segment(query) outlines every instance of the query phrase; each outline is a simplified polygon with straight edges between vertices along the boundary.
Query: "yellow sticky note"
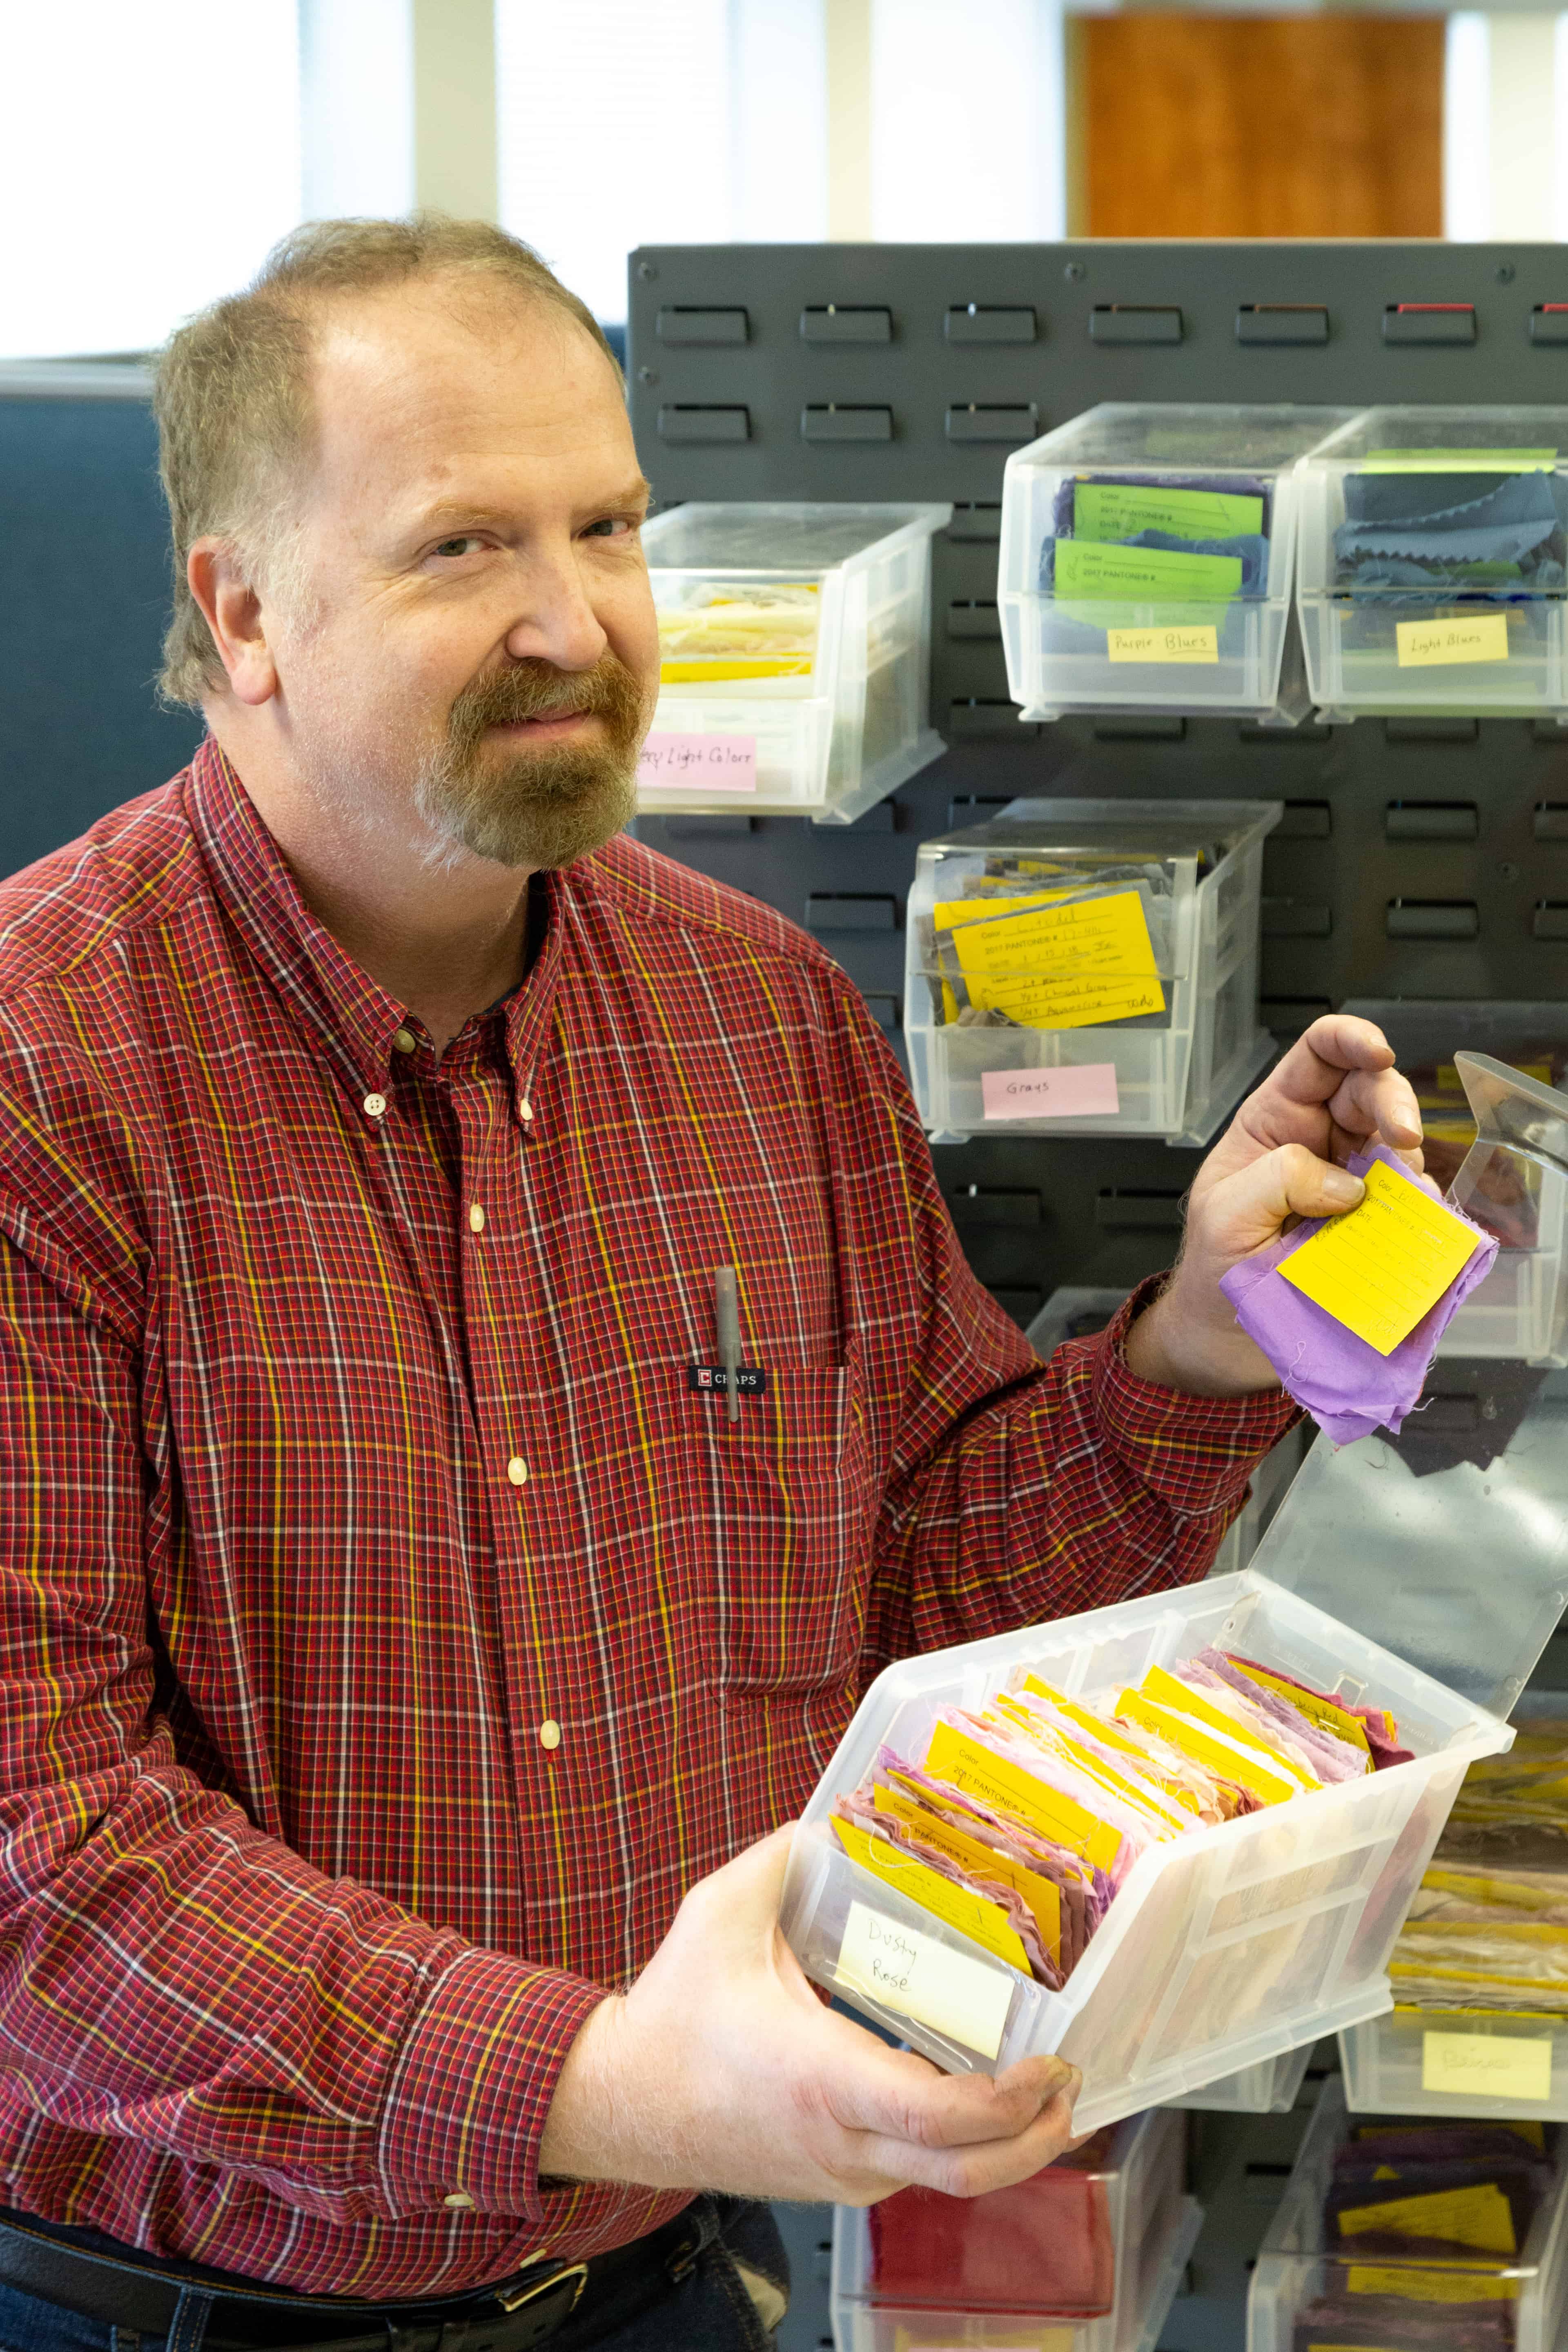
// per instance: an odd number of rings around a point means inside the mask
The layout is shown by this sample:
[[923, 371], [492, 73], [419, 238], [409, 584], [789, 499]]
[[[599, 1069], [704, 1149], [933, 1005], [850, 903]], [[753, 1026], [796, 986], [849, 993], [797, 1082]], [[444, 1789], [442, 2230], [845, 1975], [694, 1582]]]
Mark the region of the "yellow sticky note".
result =
[[1456, 2094], [1503, 2099], [1544, 2102], [1552, 2095], [1552, 2044], [1551, 2038], [1428, 2031], [1423, 2033], [1422, 2083], [1425, 2091], [1448, 2095]]
[[1187, 627], [1174, 626], [1132, 629], [1107, 629], [1107, 655], [1111, 663], [1215, 664], [1218, 661], [1217, 631], [1212, 625]]
[[1517, 2250], [1510, 2205], [1505, 2193], [1492, 2182], [1410, 2196], [1373, 2205], [1342, 2210], [1337, 2220], [1342, 2240], [1366, 2234], [1441, 2240], [1494, 2253], [1511, 2254]]
[[955, 1951], [937, 1940], [852, 1899], [835, 1969], [836, 1980], [846, 1990], [861, 1992], [884, 2008], [910, 2018], [990, 2060], [998, 2055], [1016, 1980], [994, 1966]]
[[856, 1863], [932, 1915], [1026, 1975], [1031, 1973], [1026, 1951], [1002, 1906], [956, 1884], [885, 1840], [874, 1837], [863, 1826], [835, 1816], [831, 1824], [842, 1846]]
[[1396, 664], [1398, 667], [1444, 666], [1504, 661], [1509, 659], [1508, 623], [1502, 613], [1442, 620], [1395, 624]]
[[952, 929], [952, 944], [973, 1006], [1000, 1011], [1025, 1025], [1041, 1028], [1073, 1027], [1163, 1011], [1165, 1003], [1142, 897], [1131, 889], [1037, 908], [986, 921], [965, 920]]
[[1458, 1276], [1478, 1246], [1475, 1233], [1420, 1187], [1375, 1160], [1366, 1171], [1366, 1198], [1352, 1211], [1331, 1222], [1279, 1265], [1281, 1276], [1381, 1354], [1390, 1355]]
[[1036, 1832], [1105, 1869], [1113, 1865], [1121, 1846], [1121, 1832], [1066, 1795], [947, 1723], [936, 1726], [923, 1766], [930, 1775], [1004, 1816], [1012, 1815]]

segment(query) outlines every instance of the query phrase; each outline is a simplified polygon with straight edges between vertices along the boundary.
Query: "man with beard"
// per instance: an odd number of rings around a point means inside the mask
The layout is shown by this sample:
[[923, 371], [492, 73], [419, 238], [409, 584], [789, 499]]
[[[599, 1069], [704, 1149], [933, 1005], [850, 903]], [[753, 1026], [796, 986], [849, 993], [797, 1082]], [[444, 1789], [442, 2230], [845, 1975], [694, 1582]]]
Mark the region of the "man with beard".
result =
[[[761, 2347], [784, 2304], [784, 2263], [764, 2197], [874, 2199], [913, 2180], [964, 2196], [1028, 2176], [1066, 2144], [1073, 2075], [1052, 2059], [950, 2080], [819, 2004], [775, 1931], [788, 1830], [871, 1675], [887, 1659], [1200, 1575], [1289, 1409], [1215, 1286], [1288, 1216], [1350, 1205], [1361, 1188], [1331, 1162], [1371, 1131], [1413, 1148], [1415, 1106], [1375, 1030], [1324, 1020], [1242, 1112], [1196, 1181], [1181, 1265], [1043, 1369], [963, 1265], [901, 1077], [842, 973], [784, 920], [623, 837], [659, 654], [638, 530], [646, 500], [615, 365], [592, 319], [526, 248], [478, 224], [319, 224], [172, 341], [157, 395], [177, 571], [165, 681], [210, 727], [192, 768], [0, 892], [0, 1806], [2, 1816], [0, 2337], [34, 2347], [266, 2345]], [[767, 1375], [733, 1421], [698, 1376], [715, 1360], [715, 1275], [735, 1269], [744, 1360]]]

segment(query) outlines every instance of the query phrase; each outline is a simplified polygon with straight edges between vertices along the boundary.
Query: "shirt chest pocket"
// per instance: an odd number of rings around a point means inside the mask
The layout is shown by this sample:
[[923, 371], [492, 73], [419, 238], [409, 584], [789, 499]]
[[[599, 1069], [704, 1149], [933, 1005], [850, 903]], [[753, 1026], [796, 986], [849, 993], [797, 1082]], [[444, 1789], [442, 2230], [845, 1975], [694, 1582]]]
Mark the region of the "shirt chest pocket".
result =
[[802, 1691], [846, 1681], [858, 1654], [876, 1514], [865, 1432], [850, 1366], [826, 1370], [769, 1369], [766, 1394], [742, 1397], [732, 1421], [724, 1396], [690, 1388], [685, 1366], [666, 1370], [668, 1409], [676, 1438], [670, 1451], [683, 1491], [681, 1548], [699, 1618], [700, 1670], [734, 1691]]

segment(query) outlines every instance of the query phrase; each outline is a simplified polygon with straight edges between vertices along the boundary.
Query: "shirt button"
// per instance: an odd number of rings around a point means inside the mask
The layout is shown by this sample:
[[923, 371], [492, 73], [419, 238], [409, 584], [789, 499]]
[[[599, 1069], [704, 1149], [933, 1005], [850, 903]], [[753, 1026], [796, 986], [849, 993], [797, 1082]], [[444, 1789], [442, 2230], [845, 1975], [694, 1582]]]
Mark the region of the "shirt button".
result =
[[386, 1097], [378, 1092], [370, 1092], [363, 1098], [363, 1108], [367, 1116], [378, 1119], [384, 1116], [388, 1107]]
[[521, 1487], [526, 1482], [529, 1475], [527, 1464], [521, 1457], [512, 1456], [507, 1465], [507, 1475], [510, 1483], [515, 1486]]
[[399, 1026], [395, 1033], [392, 1043], [395, 1050], [405, 1055], [414, 1053], [417, 1046], [417, 1040], [414, 1034], [406, 1028]]
[[526, 1123], [531, 1123], [533, 1118], [533, 1111], [531, 1102], [526, 1098], [521, 1098], [518, 1105], [519, 1117]]
[[540, 1725], [538, 1736], [542, 1745], [548, 1750], [553, 1751], [560, 1746], [563, 1735], [560, 1725], [553, 1718], [547, 1718]]
[[446, 2194], [442, 2200], [445, 2208], [455, 2210], [473, 2210], [474, 2200], [468, 2192], [458, 2190]]
[[470, 1230], [477, 1234], [484, 1229], [486, 1223], [486, 1213], [483, 1206], [476, 1202], [470, 1204], [468, 1213], [468, 1220]]

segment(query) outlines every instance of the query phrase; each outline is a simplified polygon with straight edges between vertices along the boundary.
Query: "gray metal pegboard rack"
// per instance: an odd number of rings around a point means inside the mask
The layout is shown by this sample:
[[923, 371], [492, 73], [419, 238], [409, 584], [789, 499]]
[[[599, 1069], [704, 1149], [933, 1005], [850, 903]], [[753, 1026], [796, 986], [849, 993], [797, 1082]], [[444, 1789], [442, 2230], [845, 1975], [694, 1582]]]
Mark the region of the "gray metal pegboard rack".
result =
[[[1288, 814], [1266, 852], [1263, 977], [1266, 1019], [1284, 1042], [1318, 1012], [1353, 995], [1551, 999], [1568, 988], [1568, 730], [1521, 720], [1375, 720], [1279, 732], [1205, 718], [1020, 725], [1007, 692], [995, 608], [996, 524], [1007, 450], [1101, 400], [1568, 403], [1568, 247], [1350, 242], [648, 247], [630, 257], [629, 374], [637, 442], [661, 507], [691, 499], [952, 499], [955, 521], [933, 547], [932, 719], [950, 751], [853, 828], [738, 816], [639, 820], [642, 837], [806, 923], [849, 971], [896, 1042], [901, 1013], [903, 910], [919, 842], [1020, 793], [1280, 798]], [[937, 1170], [980, 1277], [1025, 1321], [1058, 1281], [1121, 1285], [1168, 1261], [1196, 1155], [1142, 1142], [984, 1139], [937, 1150]]]

